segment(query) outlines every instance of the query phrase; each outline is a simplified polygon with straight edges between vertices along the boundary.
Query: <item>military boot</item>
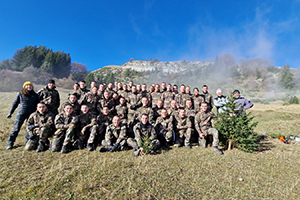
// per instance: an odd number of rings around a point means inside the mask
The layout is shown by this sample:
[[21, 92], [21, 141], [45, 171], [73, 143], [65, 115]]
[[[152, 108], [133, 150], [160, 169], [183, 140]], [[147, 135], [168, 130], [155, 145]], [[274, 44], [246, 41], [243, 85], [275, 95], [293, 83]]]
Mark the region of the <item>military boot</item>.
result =
[[13, 145], [9, 144], [6, 145], [6, 150], [11, 150], [13, 147]]
[[62, 154], [68, 153], [69, 151], [69, 147], [68, 149], [67, 145], [63, 145], [61, 151]]
[[45, 147], [45, 145], [41, 142], [40, 142], [36, 151], [38, 153], [44, 151]]
[[199, 138], [198, 141], [199, 145], [203, 148], [206, 148], [206, 139], [203, 139]]
[[87, 146], [87, 150], [89, 151], [93, 151], [94, 149], [94, 145], [92, 143], [88, 143]]
[[215, 147], [212, 147], [212, 151], [216, 152], [217, 154], [222, 155], [223, 153], [223, 152], [219, 150], [217, 146], [213, 146]]

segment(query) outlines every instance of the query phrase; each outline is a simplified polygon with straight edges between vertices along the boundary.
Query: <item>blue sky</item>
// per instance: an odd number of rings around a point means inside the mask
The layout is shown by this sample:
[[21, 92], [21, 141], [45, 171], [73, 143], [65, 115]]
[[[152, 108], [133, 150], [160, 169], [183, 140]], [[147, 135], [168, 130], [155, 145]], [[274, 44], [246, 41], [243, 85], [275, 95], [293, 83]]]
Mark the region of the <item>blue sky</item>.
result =
[[161, 0], [130, 0], [126, 1], [116, 0], [85, 1], [79, 0], [26, 0], [2, 0], [0, 4], [0, 22], [1, 26], [0, 37], [0, 60], [11, 58], [17, 49], [22, 48], [26, 45], [44, 45], [51, 49], [71, 53], [72, 61], [85, 64], [89, 70], [94, 70], [104, 66], [113, 64], [120, 65], [126, 62], [131, 58], [147, 60], [157, 58], [161, 61], [175, 61], [184, 59], [189, 61], [212, 60], [218, 55], [229, 53], [235, 56], [236, 60], [240, 58], [253, 58], [258, 57], [274, 60], [276, 67], [286, 63], [295, 68], [300, 68], [300, 25], [299, 20], [300, 0], [265, 1], [257, 0], [212, 0], [208, 1], [176, 0], [169, 1]]

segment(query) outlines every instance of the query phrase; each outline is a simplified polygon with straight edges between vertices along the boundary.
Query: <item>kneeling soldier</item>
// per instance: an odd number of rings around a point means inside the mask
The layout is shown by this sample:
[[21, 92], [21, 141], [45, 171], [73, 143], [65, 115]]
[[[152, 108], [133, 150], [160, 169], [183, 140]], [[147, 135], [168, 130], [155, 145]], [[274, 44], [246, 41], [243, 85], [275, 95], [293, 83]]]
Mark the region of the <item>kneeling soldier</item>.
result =
[[36, 111], [30, 115], [26, 124], [26, 129], [29, 134], [29, 139], [25, 145], [25, 150], [33, 150], [37, 148], [36, 152], [41, 152], [45, 150], [46, 150], [46, 146], [49, 146], [49, 142], [48, 138], [53, 134], [54, 128], [54, 115], [50, 112], [48, 111], [47, 107], [44, 102], [40, 102], [37, 106], [37, 111]]
[[[149, 116], [146, 114], [142, 114], [141, 117], [140, 122], [135, 125], [133, 129], [135, 137], [134, 139], [130, 137], [127, 141], [129, 146], [130, 146], [134, 149], [134, 155], [143, 155], [141, 154], [146, 153], [148, 152], [143, 152], [142, 146], [146, 147], [150, 149], [150, 153], [155, 153], [156, 150], [160, 147], [160, 143], [158, 139], [157, 140], [157, 135], [155, 130], [153, 126], [149, 123]], [[146, 139], [147, 137], [150, 141], [145, 141]]]
[[119, 116], [114, 116], [112, 122], [113, 123], [109, 125], [106, 130], [105, 138], [102, 142], [102, 145], [105, 147], [100, 147], [99, 150], [101, 152], [109, 151], [112, 152], [116, 151], [123, 150], [127, 143], [126, 140], [127, 140], [126, 135], [126, 125], [125, 123], [121, 123], [121, 120]]
[[73, 107], [68, 102], [64, 107], [64, 112], [61, 113], [55, 116], [55, 126], [57, 130], [54, 134], [53, 139], [51, 143], [51, 151], [55, 152], [61, 150], [61, 153], [67, 153], [70, 151], [71, 141], [73, 138], [75, 131], [76, 126], [78, 119], [78, 118], [73, 112]]
[[161, 111], [161, 115], [156, 121], [155, 128], [158, 134], [158, 138], [159, 138], [161, 142], [161, 144], [163, 140], [165, 144], [168, 147], [172, 141], [173, 135], [173, 117], [169, 115], [168, 114], [166, 109], [162, 107]]
[[189, 150], [191, 147], [190, 145], [192, 133], [192, 124], [189, 117], [187, 116], [184, 108], [180, 108], [179, 113], [179, 115], [175, 116], [176, 122], [175, 120], [176, 128], [176, 134], [175, 147], [179, 147], [183, 145], [183, 141], [184, 139], [184, 144]]
[[206, 147], [206, 139], [208, 135], [212, 135], [213, 137], [213, 139], [212, 150], [221, 155], [222, 154], [224, 154], [218, 148], [219, 138], [219, 134], [217, 130], [218, 129], [212, 128], [212, 119], [216, 117], [213, 112], [209, 111], [208, 110], [208, 104], [206, 103], [202, 103], [200, 107], [200, 111], [196, 114], [195, 119], [195, 127], [199, 135], [199, 145], [203, 147]]

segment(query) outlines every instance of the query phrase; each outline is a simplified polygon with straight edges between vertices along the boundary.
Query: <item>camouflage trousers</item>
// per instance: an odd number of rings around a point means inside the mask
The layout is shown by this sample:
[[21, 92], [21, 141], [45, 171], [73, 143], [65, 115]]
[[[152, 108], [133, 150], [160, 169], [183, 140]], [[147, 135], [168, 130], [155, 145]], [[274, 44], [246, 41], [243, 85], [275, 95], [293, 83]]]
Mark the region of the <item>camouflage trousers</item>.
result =
[[169, 131], [167, 130], [161, 130], [160, 132], [159, 130], [158, 137], [159, 138], [161, 138], [166, 139], [164, 140], [168, 143], [172, 141], [173, 137], [173, 133], [170, 129]]
[[80, 132], [78, 137], [82, 142], [90, 144], [94, 143], [95, 139], [97, 135], [97, 130], [98, 126], [97, 125], [93, 125], [93, 126], [86, 130], [83, 134]]
[[58, 129], [54, 134], [53, 139], [51, 142], [51, 146], [50, 147], [51, 151], [56, 152], [61, 150], [62, 146], [69, 146], [71, 143], [73, 139], [76, 128], [76, 126], [72, 124], [67, 130]]
[[[125, 149], [124, 148], [127, 144], [127, 140], [125, 139], [123, 140], [119, 143], [119, 144], [117, 148], [117, 151], [120, 151], [121, 149]], [[101, 145], [105, 147], [106, 148], [108, 148], [110, 145], [112, 145], [116, 144], [112, 142], [110, 142], [108, 143], [106, 140], [102, 140]], [[109, 143], [111, 144], [109, 145]]]
[[49, 140], [48, 139], [51, 135], [52, 134], [52, 130], [50, 128], [44, 127], [40, 127], [42, 128], [35, 128], [31, 134], [37, 136], [32, 139], [28, 139], [28, 140], [25, 145], [24, 150], [29, 150], [27, 151], [34, 150], [35, 150], [40, 143], [44, 144], [42, 145], [49, 144]]
[[[209, 135], [211, 135], [213, 138], [212, 146], [215, 147], [217, 147], [219, 143], [219, 133], [217, 129], [213, 128], [209, 128], [206, 133], [206, 137]], [[200, 141], [200, 138], [199, 139]]]
[[[151, 140], [150, 144], [149, 144], [152, 150], [154, 150], [154, 151], [159, 149], [160, 147], [160, 141], [158, 139], [154, 139], [152, 140]], [[138, 143], [136, 139], [130, 138], [127, 139], [127, 143], [130, 147], [135, 148], [139, 147], [138, 146]]]
[[190, 146], [191, 142], [192, 132], [193, 132], [192, 128], [186, 128], [188, 129], [182, 129], [177, 131], [175, 135], [176, 139], [175, 138], [175, 143], [179, 144], [181, 147], [183, 144], [183, 142], [185, 146]]

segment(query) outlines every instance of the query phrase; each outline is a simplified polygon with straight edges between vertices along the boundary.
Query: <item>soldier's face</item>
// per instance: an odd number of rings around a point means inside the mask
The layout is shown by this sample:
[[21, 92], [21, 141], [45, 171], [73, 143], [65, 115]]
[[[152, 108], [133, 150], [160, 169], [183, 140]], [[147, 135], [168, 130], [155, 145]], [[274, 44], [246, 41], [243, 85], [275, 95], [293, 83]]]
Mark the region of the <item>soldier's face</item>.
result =
[[168, 91], [172, 90], [172, 86], [170, 85], [168, 85], [167, 88]]
[[147, 90], [147, 86], [146, 85], [142, 85], [142, 91], [146, 91]]
[[206, 112], [208, 107], [207, 104], [201, 104], [201, 110], [205, 112], [205, 110]]
[[99, 87], [100, 92], [101, 91], [104, 91], [104, 85], [102, 83]]
[[97, 86], [96, 82], [91, 82], [91, 88], [95, 87], [96, 86]]
[[173, 86], [173, 90], [174, 92], [178, 92], [178, 87], [177, 86]]
[[52, 83], [48, 83], [48, 85], [47, 85], [49, 89], [53, 89], [54, 88], [54, 84]]
[[46, 105], [42, 104], [38, 104], [37, 107], [37, 111], [42, 114], [46, 111], [47, 108]]
[[65, 106], [64, 109], [64, 113], [65, 111], [66, 115], [71, 115], [73, 111], [73, 107], [71, 106]]
[[31, 91], [33, 88], [31, 84], [27, 84], [26, 86], [25, 84], [25, 89], [29, 91]]
[[105, 99], [108, 99], [109, 98], [109, 94], [110, 93], [106, 92], [104, 94]]
[[132, 92], [136, 92], [137, 90], [135, 86], [132, 86]]
[[164, 119], [167, 115], [167, 112], [164, 108], [161, 112], [161, 115]]
[[179, 114], [181, 117], [185, 117], [185, 110], [181, 109], [179, 112]]
[[171, 107], [175, 108], [176, 106], [176, 101], [172, 100], [171, 103]]
[[192, 102], [190, 101], [186, 101], [186, 106], [187, 108], [191, 108], [192, 106]]
[[132, 80], [130, 83], [129, 81], [129, 85], [131, 88], [133, 84]]
[[205, 93], [206, 92], [208, 91], [208, 87], [202, 87], [202, 89]]
[[78, 84], [74, 84], [73, 87], [74, 90], [78, 90], [79, 89], [79, 85]]
[[156, 92], [160, 91], [160, 86], [159, 85], [155, 85], [155, 91], [158, 91]]
[[199, 92], [197, 89], [193, 89], [195, 90], [193, 91], [196, 96], [197, 94], [198, 96]]
[[98, 89], [96, 88], [98, 87], [93, 87], [92, 89], [92, 93], [95, 94], [97, 94]]
[[137, 91], [140, 91], [141, 89], [141, 85], [137, 85]]
[[123, 98], [120, 99], [120, 103], [121, 105], [125, 104], [125, 99]]
[[180, 92], [185, 92], [185, 86], [180, 86]]
[[127, 85], [123, 85], [123, 90], [127, 90]]
[[143, 98], [142, 101], [143, 106], [149, 105], [148, 104], [148, 99], [147, 98]]
[[119, 89], [122, 88], [122, 83], [118, 83], [118, 87]]
[[162, 83], [161, 86], [162, 89], [165, 89], [166, 87], [166, 83]]
[[111, 83], [109, 83], [108, 86], [109, 89], [112, 89], [113, 88], [113, 84]]
[[78, 83], [80, 84], [80, 88], [85, 88], [86, 87], [86, 83], [82, 82]]
[[121, 121], [119, 117], [115, 116], [112, 121], [115, 127], [118, 127], [119, 126], [120, 122]]
[[103, 113], [104, 115], [108, 115], [109, 114], [109, 110], [108, 107], [104, 107], [103, 109]]
[[71, 103], [74, 103], [77, 99], [75, 95], [70, 95], [69, 99]]
[[116, 100], [119, 98], [118, 94], [114, 93], [116, 94], [113, 94], [113, 99]]
[[163, 102], [162, 101], [158, 101], [157, 105], [160, 109], [163, 105]]
[[81, 108], [82, 113], [85, 114], [89, 111], [89, 110], [88, 106], [84, 105], [82, 105]]
[[186, 87], [185, 90], [185, 91], [188, 95], [190, 92], [190, 87]]
[[144, 115], [142, 115], [141, 120], [141, 121], [143, 124], [147, 124], [148, 120], [148, 116]]

